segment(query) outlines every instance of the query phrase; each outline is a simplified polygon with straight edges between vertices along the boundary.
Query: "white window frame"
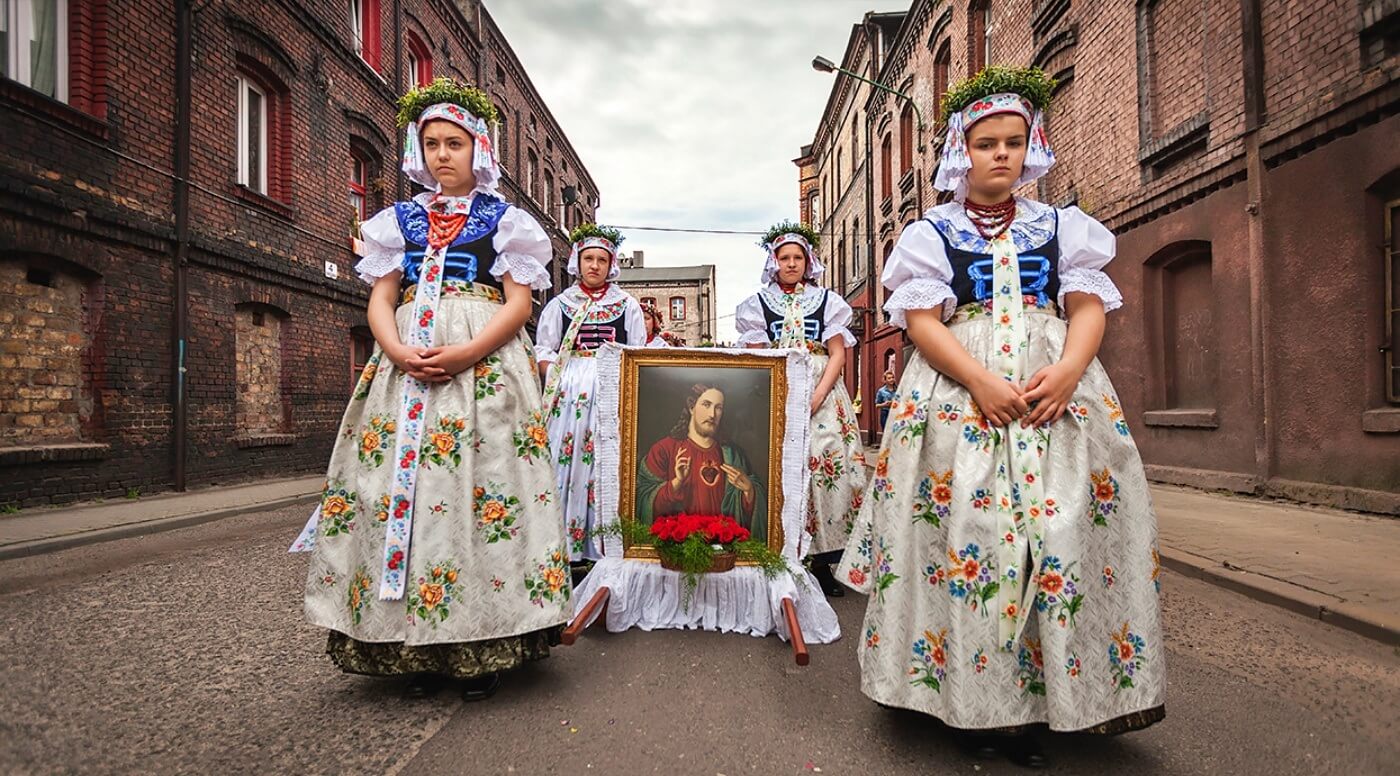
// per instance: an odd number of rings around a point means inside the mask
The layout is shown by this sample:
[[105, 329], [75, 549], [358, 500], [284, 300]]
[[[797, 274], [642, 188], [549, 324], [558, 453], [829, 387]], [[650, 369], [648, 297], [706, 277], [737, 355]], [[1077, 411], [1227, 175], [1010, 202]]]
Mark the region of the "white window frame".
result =
[[421, 85], [423, 82], [420, 71], [422, 63], [412, 46], [404, 46], [407, 50], [408, 65], [411, 88]]
[[363, 57], [364, 39], [364, 0], [349, 0], [349, 11], [352, 40], [356, 54]]
[[[30, 45], [34, 25], [32, 0], [0, 0], [0, 5], [4, 6], [8, 28], [5, 33], [9, 44], [8, 60], [5, 64], [6, 77], [32, 89], [33, 74], [30, 69]], [[69, 51], [68, 0], [54, 0], [56, 7], [55, 93], [53, 98], [66, 103], [69, 98]]]
[[[687, 300], [682, 296], [672, 296], [669, 300], [670, 321], [684, 321], [688, 312], [688, 307]], [[676, 317], [676, 303], [680, 301], [680, 307], [681, 315]]]
[[[268, 150], [269, 128], [271, 116], [270, 107], [271, 103], [268, 93], [245, 76], [240, 75], [237, 79], [237, 162], [238, 172], [237, 183], [264, 196], [268, 195], [269, 185], [269, 166]], [[248, 151], [252, 139], [248, 135], [248, 96], [250, 92], [257, 94], [262, 100], [262, 108], [258, 142], [260, 169], [255, 172], [261, 180], [253, 181], [248, 162]]]

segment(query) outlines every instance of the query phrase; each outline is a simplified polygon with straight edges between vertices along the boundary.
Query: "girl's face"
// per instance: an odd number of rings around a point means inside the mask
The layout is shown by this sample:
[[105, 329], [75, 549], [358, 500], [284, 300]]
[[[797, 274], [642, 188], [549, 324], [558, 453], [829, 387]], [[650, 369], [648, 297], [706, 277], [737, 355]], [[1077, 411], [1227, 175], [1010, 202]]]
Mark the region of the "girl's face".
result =
[[463, 196], [475, 189], [477, 181], [472, 168], [474, 145], [473, 137], [459, 126], [449, 121], [435, 120], [429, 122], [422, 130], [422, 143], [424, 158], [430, 172], [440, 185], [443, 193], [452, 196]]
[[796, 243], [787, 243], [779, 248], [775, 256], [778, 269], [777, 277], [780, 282], [789, 286], [797, 284], [805, 276], [808, 264], [806, 254], [801, 245]]
[[650, 313], [645, 314], [646, 319], [647, 333], [648, 340], [654, 338], [660, 330], [661, 326], [657, 316]]
[[1007, 197], [1022, 172], [1027, 152], [1028, 126], [1024, 118], [1016, 114], [997, 114], [977, 121], [967, 132], [966, 139], [972, 165], [968, 180], [969, 190], [984, 199], [999, 201]]
[[612, 259], [609, 253], [604, 248], [595, 247], [586, 249], [579, 255], [579, 265], [580, 279], [587, 288], [599, 288], [606, 282], [611, 266]]

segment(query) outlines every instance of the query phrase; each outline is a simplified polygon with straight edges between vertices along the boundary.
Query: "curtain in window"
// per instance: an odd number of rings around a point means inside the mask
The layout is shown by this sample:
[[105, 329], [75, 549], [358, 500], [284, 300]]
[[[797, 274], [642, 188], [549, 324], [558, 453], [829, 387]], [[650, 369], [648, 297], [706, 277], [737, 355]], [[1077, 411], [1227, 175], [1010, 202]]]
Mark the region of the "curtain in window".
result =
[[30, 56], [31, 88], [53, 97], [57, 96], [58, 0], [30, 0], [33, 23], [33, 37], [30, 43]]

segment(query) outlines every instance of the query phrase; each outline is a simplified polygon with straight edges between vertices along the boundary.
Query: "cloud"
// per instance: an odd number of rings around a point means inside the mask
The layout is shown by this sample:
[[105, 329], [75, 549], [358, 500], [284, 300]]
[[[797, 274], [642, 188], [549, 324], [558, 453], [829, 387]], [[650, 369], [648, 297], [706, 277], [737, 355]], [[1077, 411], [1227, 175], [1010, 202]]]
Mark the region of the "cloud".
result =
[[[600, 221], [612, 224], [763, 231], [774, 221], [797, 216], [797, 168], [790, 162], [813, 137], [834, 77], [811, 70], [810, 60], [819, 53], [839, 62], [853, 26], [871, 9], [868, 1], [838, 0], [709, 0], [701, 4], [671, 0], [516, 0], [487, 6], [601, 191]], [[718, 332], [721, 339], [733, 339], [732, 311], [757, 285], [764, 257], [754, 235], [705, 235], [635, 231], [627, 234], [627, 250], [645, 249], [649, 267], [716, 263]]]

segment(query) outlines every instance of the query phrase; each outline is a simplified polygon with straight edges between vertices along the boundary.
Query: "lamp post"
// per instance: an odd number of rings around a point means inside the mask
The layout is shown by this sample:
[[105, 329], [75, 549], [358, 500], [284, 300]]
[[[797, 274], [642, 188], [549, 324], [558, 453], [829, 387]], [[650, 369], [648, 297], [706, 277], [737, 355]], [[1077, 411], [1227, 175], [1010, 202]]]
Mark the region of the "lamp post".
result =
[[915, 112], [919, 139], [918, 150], [921, 154], [925, 150], [924, 137], [925, 125], [922, 111], [916, 102], [908, 95], [903, 92], [839, 66], [830, 60], [822, 56], [816, 56], [811, 63], [813, 69], [819, 72], [837, 72], [871, 85], [907, 102]]

